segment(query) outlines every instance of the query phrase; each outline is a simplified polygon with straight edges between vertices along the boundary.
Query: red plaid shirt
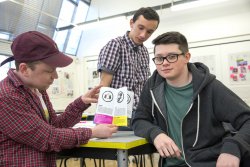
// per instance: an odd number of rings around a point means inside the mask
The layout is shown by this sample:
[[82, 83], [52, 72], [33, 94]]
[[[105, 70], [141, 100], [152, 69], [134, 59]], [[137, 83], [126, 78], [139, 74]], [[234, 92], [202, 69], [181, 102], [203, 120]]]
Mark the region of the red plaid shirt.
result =
[[8, 76], [0, 82], [0, 166], [31, 167], [56, 167], [56, 153], [63, 149], [73, 148], [88, 142], [92, 134], [91, 129], [86, 128], [72, 129], [71, 127], [80, 121], [83, 111], [90, 106], [89, 105], [85, 105], [80, 98], [77, 99], [68, 106], [63, 114], [57, 116], [54, 110], [47, 94], [45, 91], [41, 91], [42, 96], [49, 111], [50, 121], [47, 121], [44, 115], [42, 106], [39, 97], [34, 94], [31, 90], [23, 85], [12, 69], [8, 71]]

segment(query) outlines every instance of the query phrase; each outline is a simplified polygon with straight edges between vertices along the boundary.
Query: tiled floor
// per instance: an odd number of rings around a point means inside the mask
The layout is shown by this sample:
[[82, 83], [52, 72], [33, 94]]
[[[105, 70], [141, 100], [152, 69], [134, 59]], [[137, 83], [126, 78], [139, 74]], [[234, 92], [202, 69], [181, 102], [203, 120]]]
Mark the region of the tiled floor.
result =
[[[158, 154], [153, 154], [152, 156], [152, 160], [153, 166], [151, 164], [151, 163], [150, 159], [148, 155], [145, 156], [145, 163], [146, 163], [145, 167], [152, 167], [157, 167], [158, 166], [158, 162], [159, 156]], [[86, 167], [104, 167], [103, 165], [103, 161], [95, 160], [95, 161], [92, 159], [85, 159], [85, 161]], [[69, 158], [71, 159], [67, 160], [67, 167], [80, 167], [80, 159], [74, 158]], [[105, 160], [104, 162], [105, 167], [117, 167], [117, 161], [109, 160]], [[137, 167], [136, 163], [135, 162], [135, 158], [132, 156], [130, 156], [129, 159], [129, 167]], [[65, 167], [64, 162], [64, 160], [62, 164], [61, 165], [61, 160], [57, 160], [57, 167]], [[101, 162], [101, 166], [100, 164]]]

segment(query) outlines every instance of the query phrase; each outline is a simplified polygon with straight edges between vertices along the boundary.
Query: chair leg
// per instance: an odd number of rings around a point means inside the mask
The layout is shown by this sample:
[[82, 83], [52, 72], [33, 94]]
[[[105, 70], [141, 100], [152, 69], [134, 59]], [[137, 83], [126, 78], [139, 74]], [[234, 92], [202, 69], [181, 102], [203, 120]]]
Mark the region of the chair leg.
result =
[[67, 160], [70, 158], [65, 158], [64, 163], [64, 167], [67, 167]]
[[139, 162], [140, 160], [140, 167], [143, 167], [143, 155], [139, 155], [140, 158]]
[[142, 155], [143, 161], [143, 167], [146, 167], [145, 155]]
[[97, 167], [96, 160], [97, 159], [93, 159], [94, 161], [95, 167]]
[[153, 167], [153, 161], [152, 154], [149, 154], [150, 161], [151, 165], [151, 167]]
[[64, 159], [61, 159], [59, 167], [62, 167], [62, 164]]
[[103, 165], [103, 167], [105, 167], [105, 159], [102, 159]]
[[134, 158], [136, 165], [136, 167], [138, 167], [138, 165], [139, 161], [138, 161], [136, 156], [134, 154]]
[[85, 158], [80, 158], [80, 166], [82, 167], [86, 167]]

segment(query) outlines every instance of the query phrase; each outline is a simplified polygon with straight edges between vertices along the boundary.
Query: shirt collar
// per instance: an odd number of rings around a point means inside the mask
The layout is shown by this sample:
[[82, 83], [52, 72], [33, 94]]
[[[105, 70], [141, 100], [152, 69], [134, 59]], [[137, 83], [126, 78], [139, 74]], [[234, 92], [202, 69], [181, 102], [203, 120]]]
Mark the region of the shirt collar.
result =
[[144, 44], [140, 45], [136, 45], [129, 36], [129, 32], [131, 31], [127, 31], [125, 35], [124, 36], [126, 42], [131, 48], [135, 49], [135, 47], [138, 51], [143, 45]]
[[9, 78], [13, 83], [15, 86], [15, 87], [24, 86], [23, 82], [21, 81], [15, 73], [15, 71], [14, 73], [15, 69], [9, 69], [8, 73], [7, 74]]

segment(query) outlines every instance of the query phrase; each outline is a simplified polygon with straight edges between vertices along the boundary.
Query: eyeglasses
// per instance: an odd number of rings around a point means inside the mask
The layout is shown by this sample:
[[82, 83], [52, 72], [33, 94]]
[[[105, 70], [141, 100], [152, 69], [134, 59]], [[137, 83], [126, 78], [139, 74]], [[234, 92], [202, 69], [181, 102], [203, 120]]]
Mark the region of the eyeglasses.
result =
[[170, 63], [173, 63], [177, 61], [178, 60], [178, 56], [185, 54], [183, 53], [178, 54], [172, 53], [170, 54], [169, 54], [165, 57], [155, 57], [152, 59], [155, 64], [158, 65], [159, 65], [163, 64], [164, 60], [166, 60]]

